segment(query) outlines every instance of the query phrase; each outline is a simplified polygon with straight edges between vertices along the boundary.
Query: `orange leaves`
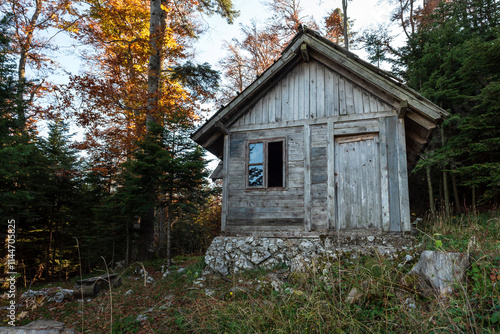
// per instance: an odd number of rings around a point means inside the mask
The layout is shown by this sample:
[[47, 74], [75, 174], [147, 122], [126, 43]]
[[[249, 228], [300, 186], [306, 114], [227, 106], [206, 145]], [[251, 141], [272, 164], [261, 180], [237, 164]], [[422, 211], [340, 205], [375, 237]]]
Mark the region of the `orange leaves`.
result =
[[325, 24], [328, 38], [338, 44], [343, 38], [343, 26], [344, 16], [340, 8], [337, 8], [326, 15], [325, 20]]

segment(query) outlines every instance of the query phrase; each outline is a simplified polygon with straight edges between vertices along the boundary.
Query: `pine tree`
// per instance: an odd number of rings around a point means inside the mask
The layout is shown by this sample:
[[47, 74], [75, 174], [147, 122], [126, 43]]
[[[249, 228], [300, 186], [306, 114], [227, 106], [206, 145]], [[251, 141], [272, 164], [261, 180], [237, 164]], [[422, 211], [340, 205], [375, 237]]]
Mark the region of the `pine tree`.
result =
[[444, 171], [443, 177], [449, 172], [453, 173], [462, 186], [477, 188], [482, 195], [482, 201], [487, 201], [500, 194], [500, 116], [499, 104], [500, 70], [500, 32], [498, 28], [500, 17], [500, 9], [495, 0], [458, 0], [439, 5], [423, 21], [418, 32], [414, 34], [403, 49], [403, 61], [407, 66], [404, 76], [410, 86], [422, 92], [424, 96], [451, 112], [451, 116], [443, 125], [444, 131], [435, 150], [428, 155], [429, 160], [420, 164], [431, 164]]
[[207, 173], [203, 153], [199, 147], [189, 140], [187, 134], [191, 126], [175, 125], [165, 129], [155, 126], [147, 137], [138, 144], [138, 148], [131, 159], [124, 164], [122, 184], [117, 194], [124, 200], [125, 207], [131, 217], [143, 217], [145, 212], [157, 212], [151, 219], [155, 220], [156, 231], [146, 233], [159, 236], [164, 235], [164, 238], [155, 238], [146, 245], [143, 240], [150, 240], [144, 235], [140, 235], [140, 247], [146, 247], [148, 257], [156, 256], [165, 254], [168, 262], [171, 257], [170, 248], [170, 227], [185, 213], [192, 209], [210, 193], [206, 191]]

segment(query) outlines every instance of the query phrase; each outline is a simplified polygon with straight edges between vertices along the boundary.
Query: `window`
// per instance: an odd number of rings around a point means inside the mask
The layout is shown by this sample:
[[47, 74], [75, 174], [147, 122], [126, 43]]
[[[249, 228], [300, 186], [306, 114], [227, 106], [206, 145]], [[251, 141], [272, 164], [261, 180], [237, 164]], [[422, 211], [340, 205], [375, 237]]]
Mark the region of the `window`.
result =
[[248, 182], [247, 184], [249, 188], [283, 188], [285, 185], [285, 179], [284, 140], [269, 140], [254, 142], [250, 142], [248, 145], [247, 168], [248, 176], [247, 178]]

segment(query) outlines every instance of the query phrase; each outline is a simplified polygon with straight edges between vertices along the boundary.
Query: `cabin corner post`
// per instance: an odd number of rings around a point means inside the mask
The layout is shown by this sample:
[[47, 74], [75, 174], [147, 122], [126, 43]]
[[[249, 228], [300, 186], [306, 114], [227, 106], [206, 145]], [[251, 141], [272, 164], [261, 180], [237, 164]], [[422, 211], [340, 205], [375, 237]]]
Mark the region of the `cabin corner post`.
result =
[[328, 196], [327, 201], [327, 229], [329, 230], [336, 229], [336, 210], [335, 175], [335, 152], [334, 123], [332, 119], [329, 119], [327, 125], [327, 160], [328, 158], [327, 167], [327, 188], [327, 192]]
[[398, 145], [398, 173], [399, 177], [400, 199], [401, 229], [403, 232], [407, 232], [411, 231], [409, 198], [408, 177], [407, 160], [405, 127], [404, 118], [399, 118], [397, 123]]
[[306, 232], [310, 232], [312, 225], [312, 193], [311, 170], [311, 130], [309, 124], [305, 124], [303, 132], [304, 132], [304, 227]]
[[221, 224], [221, 232], [225, 232], [227, 223], [228, 203], [229, 178], [229, 140], [230, 142], [229, 134], [224, 134], [223, 161], [223, 184], [222, 201]]
[[385, 116], [378, 119], [379, 123], [380, 166], [380, 176], [381, 180], [380, 184], [381, 200], [381, 210], [382, 232], [389, 232], [391, 220], [390, 213], [389, 190], [388, 162], [387, 145], [387, 129]]

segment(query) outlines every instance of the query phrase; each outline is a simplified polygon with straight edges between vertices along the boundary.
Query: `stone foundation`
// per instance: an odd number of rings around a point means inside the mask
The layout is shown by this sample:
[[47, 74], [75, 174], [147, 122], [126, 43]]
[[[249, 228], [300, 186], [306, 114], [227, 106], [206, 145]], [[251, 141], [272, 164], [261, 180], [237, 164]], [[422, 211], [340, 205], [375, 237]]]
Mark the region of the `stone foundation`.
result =
[[221, 236], [215, 238], [206, 253], [205, 260], [208, 270], [225, 276], [243, 270], [262, 268], [269, 269], [281, 264], [285, 264], [293, 271], [301, 271], [314, 264], [316, 260], [335, 260], [339, 255], [351, 252], [367, 253], [376, 251], [381, 254], [390, 255], [402, 250], [408, 250], [414, 247], [415, 239], [409, 235], [393, 234], [377, 234], [371, 235], [364, 233], [346, 233], [338, 236], [320, 236], [316, 238], [275, 238], [253, 237], [239, 237]]

